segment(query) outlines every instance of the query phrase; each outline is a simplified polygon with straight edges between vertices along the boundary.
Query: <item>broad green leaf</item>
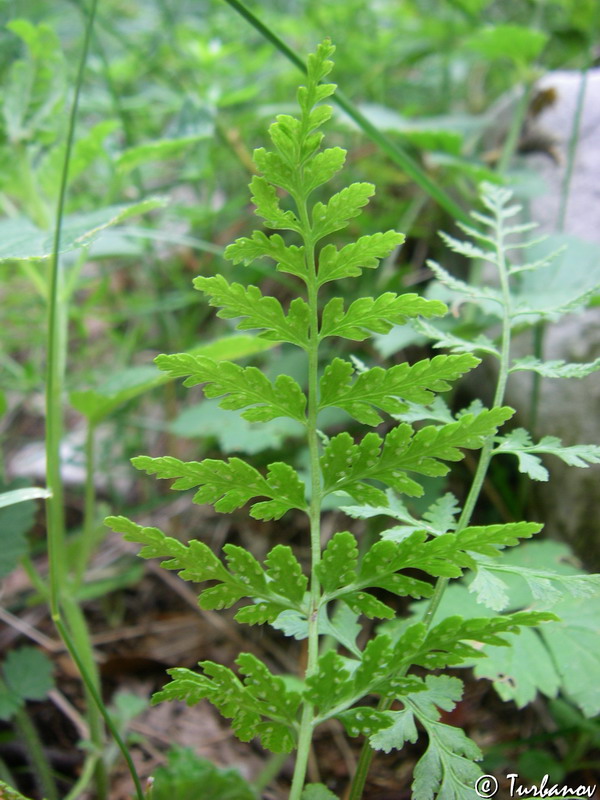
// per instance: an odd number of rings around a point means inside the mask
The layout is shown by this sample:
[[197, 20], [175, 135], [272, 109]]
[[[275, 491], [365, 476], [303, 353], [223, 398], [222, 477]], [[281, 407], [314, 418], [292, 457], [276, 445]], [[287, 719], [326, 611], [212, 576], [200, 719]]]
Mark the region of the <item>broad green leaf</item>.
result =
[[268, 450], [281, 448], [285, 440], [291, 437], [297, 438], [303, 436], [305, 429], [302, 424], [289, 418], [279, 418], [263, 423], [250, 422], [242, 416], [240, 411], [226, 411], [219, 406], [218, 400], [205, 400], [200, 403], [186, 407], [168, 426], [169, 431], [177, 436], [190, 439], [199, 438], [216, 439], [221, 452], [225, 454], [244, 454], [249, 455]]
[[[64, 253], [89, 244], [108, 227], [115, 225], [132, 216], [144, 213], [152, 209], [165, 205], [165, 200], [158, 198], [151, 198], [135, 204], [112, 206], [91, 212], [67, 215], [63, 220], [60, 253]], [[28, 220], [21, 218], [0, 221], [0, 261], [13, 260], [46, 259], [52, 255], [54, 243], [53, 232], [39, 230]]]
[[[552, 605], [552, 609], [561, 620], [546, 622], [537, 633], [525, 630], [511, 641], [511, 648], [486, 644], [465, 658], [464, 667], [474, 663], [476, 676], [493, 678], [495, 687], [503, 699], [513, 699], [521, 707], [532, 700], [538, 690], [552, 697], [556, 694], [558, 679], [560, 691], [569, 697], [588, 717], [600, 713], [600, 691], [594, 677], [600, 668], [600, 596], [597, 576], [581, 574], [569, 562], [571, 555], [565, 545], [550, 541], [525, 543], [503, 556], [502, 562], [484, 563], [484, 567], [504, 579], [509, 608], [529, 607], [532, 602], [532, 580], [538, 591], [536, 605]], [[438, 619], [459, 613], [464, 616], [479, 617], [493, 614], [484, 606], [479, 604], [465, 586], [457, 584], [448, 587], [438, 611]], [[481, 641], [481, 634], [476, 634], [473, 639]], [[560, 589], [561, 598], [555, 597]]]
[[[24, 58], [13, 60], [4, 79], [2, 110], [7, 140], [17, 146], [33, 139], [44, 147], [54, 142], [61, 127], [61, 116], [66, 92], [65, 63], [60, 40], [52, 26], [44, 23], [36, 25], [26, 18], [17, 18], [8, 22], [5, 26], [25, 43], [27, 50]], [[18, 185], [11, 193], [20, 191]]]
[[561, 679], [562, 691], [575, 702], [587, 717], [594, 717], [600, 713], [600, 689], [597, 679], [600, 668], [600, 596], [592, 598], [569, 598], [553, 607], [561, 621], [544, 627], [541, 632], [545, 643], [553, 659], [555, 667]]
[[255, 231], [251, 237], [242, 237], [225, 249], [225, 257], [235, 264], [242, 262], [247, 265], [251, 263], [258, 258], [267, 257], [276, 261], [277, 269], [306, 279], [307, 274], [304, 256], [304, 248], [293, 245], [286, 246], [280, 234], [274, 234], [269, 237], [260, 231]]
[[512, 638], [510, 647], [499, 647], [490, 645], [485, 648], [486, 657], [478, 662], [475, 668], [476, 676], [493, 681], [496, 690], [502, 699], [506, 701], [513, 700], [519, 709], [536, 700], [538, 690], [548, 697], [556, 697], [560, 688], [561, 680], [539, 634], [535, 631], [523, 629], [519, 636]]
[[9, 651], [2, 665], [2, 671], [5, 682], [13, 693], [24, 700], [43, 700], [54, 686], [54, 682], [52, 677], [53, 665], [47, 656], [35, 647], [24, 646], [17, 649]]
[[285, 314], [279, 301], [273, 297], [264, 297], [256, 286], [244, 287], [238, 283], [229, 284], [221, 274], [210, 278], [199, 277], [194, 280], [194, 286], [209, 297], [210, 305], [222, 308], [217, 315], [225, 319], [245, 318], [237, 324], [239, 330], [264, 329], [263, 337], [271, 341], [280, 342], [289, 342], [305, 349], [308, 345], [309, 312], [307, 303], [300, 298], [295, 298], [290, 305], [289, 312]]
[[600, 357], [589, 363], [568, 363], [563, 360], [556, 360], [543, 362], [533, 356], [526, 357], [514, 360], [510, 372], [525, 371], [532, 371], [537, 373], [544, 377], [551, 378], [582, 378], [600, 369]]
[[207, 459], [201, 462], [184, 462], [171, 457], [155, 458], [140, 456], [131, 460], [134, 466], [160, 478], [175, 479], [172, 489], [184, 490], [199, 486], [199, 490], [194, 496], [193, 501], [199, 504], [210, 503], [219, 511], [227, 513], [243, 506], [253, 497], [264, 496], [271, 498], [268, 502], [254, 503], [250, 513], [254, 518], [263, 520], [278, 519], [287, 511], [293, 508], [304, 510], [306, 506], [304, 486], [293, 469], [285, 463], [277, 462], [269, 465], [267, 477], [263, 477], [256, 469], [240, 459], [235, 457], [226, 461]]
[[279, 375], [272, 384], [257, 367], [243, 367], [228, 361], [216, 361], [203, 356], [183, 353], [173, 355], [160, 355], [154, 360], [158, 367], [173, 377], [185, 377], [184, 386], [194, 386], [200, 383], [207, 384], [202, 388], [206, 397], [211, 398], [227, 395], [220, 403], [221, 408], [237, 410], [253, 405], [241, 415], [251, 421], [268, 421], [280, 416], [286, 416], [305, 423], [306, 397], [296, 382], [288, 375]]
[[365, 206], [375, 191], [375, 187], [369, 183], [354, 183], [332, 196], [326, 204], [318, 202], [313, 206], [312, 215], [313, 236], [316, 241], [346, 226], [347, 222], [361, 213], [361, 208]]
[[212, 134], [212, 126], [207, 125], [204, 131], [199, 131], [194, 135], [158, 140], [141, 144], [124, 150], [116, 159], [115, 163], [118, 170], [123, 173], [129, 172], [144, 164], [155, 161], [161, 161], [180, 157], [193, 145], [203, 138], [210, 138]]
[[52, 496], [52, 493], [48, 490], [36, 487], [28, 487], [0, 493], [0, 509], [12, 505], [40, 498], [46, 499]]
[[[20, 492], [46, 491], [22, 485], [28, 482], [20, 479], [6, 485], [0, 484], [0, 488], [10, 490], [0, 493], [0, 545], [2, 556], [0, 560], [0, 579], [6, 577], [19, 563], [21, 557], [27, 553], [29, 547], [26, 535], [33, 526], [35, 518], [36, 506], [32, 499], [24, 499]], [[7, 497], [9, 501], [14, 500], [15, 494], [19, 498], [18, 502], [6, 502]]]
[[525, 272], [513, 290], [514, 314], [514, 324], [530, 324], [541, 318], [557, 319], [561, 314], [573, 312], [587, 305], [591, 297], [598, 293], [600, 285], [597, 268], [600, 256], [600, 247], [597, 243], [585, 241], [575, 236], [562, 234], [548, 236], [543, 243], [533, 245], [529, 251], [529, 256], [535, 260], [560, 251], [549, 265], [544, 268]]
[[[103, 119], [99, 122], [92, 125], [74, 141], [71, 151], [69, 165], [69, 180], [72, 181], [84, 173], [87, 168], [97, 159], [101, 158], [105, 160], [109, 158], [107, 145], [105, 141], [109, 135], [120, 128], [120, 122], [115, 119]], [[36, 170], [36, 178], [39, 185], [50, 199], [57, 196], [60, 184], [61, 172], [64, 165], [66, 141], [52, 148]]]
[[[117, 372], [94, 389], [72, 392], [69, 396], [70, 404], [91, 421], [96, 424], [121, 405], [150, 390], [169, 382], [172, 378], [153, 366], [140, 365]], [[243, 358], [268, 349], [271, 345], [257, 337], [249, 335], [234, 335], [220, 338], [194, 348], [185, 355], [193, 356], [200, 355], [214, 360]]]
[[[10, 689], [4, 682], [0, 682], [0, 720], [9, 722], [18, 710], [22, 708], [24, 704], [24, 700]], [[0, 781], [0, 788], [2, 787], [2, 783]], [[2, 800], [2, 796], [0, 793], [0, 800]]]
[[506, 58], [518, 64], [530, 64], [539, 56], [549, 39], [548, 33], [533, 28], [514, 24], [502, 24], [493, 26], [487, 26], [480, 28], [465, 41], [465, 47], [482, 55], [487, 60]]
[[347, 277], [356, 277], [360, 275], [363, 268], [377, 268], [380, 259], [388, 255], [393, 249], [404, 241], [404, 235], [391, 230], [384, 233], [379, 233], [360, 237], [355, 243], [348, 244], [340, 250], [336, 249], [334, 245], [327, 245], [320, 251], [319, 258], [318, 284], [322, 285], [327, 282]]
[[398, 295], [390, 291], [375, 298], [368, 297], [360, 298], [352, 302], [347, 311], [344, 311], [344, 299], [339, 297], [334, 298], [327, 303], [323, 310], [320, 334], [321, 339], [330, 336], [337, 336], [358, 341], [364, 340], [372, 333], [388, 333], [394, 325], [403, 325], [408, 319], [418, 316], [432, 317], [446, 314], [447, 308], [444, 303], [436, 300], [428, 300], [412, 293]]
[[335, 406], [343, 409], [361, 423], [375, 426], [382, 422], [382, 417], [374, 409], [381, 409], [390, 414], [399, 414], [408, 408], [402, 400], [426, 404], [434, 399], [433, 392], [447, 391], [452, 387], [448, 381], [453, 381], [479, 364], [479, 360], [470, 355], [457, 356], [437, 356], [432, 359], [426, 359], [411, 365], [403, 363], [385, 370], [378, 366], [361, 373], [352, 381], [354, 369], [351, 363], [337, 358], [326, 368], [320, 384], [320, 408]]

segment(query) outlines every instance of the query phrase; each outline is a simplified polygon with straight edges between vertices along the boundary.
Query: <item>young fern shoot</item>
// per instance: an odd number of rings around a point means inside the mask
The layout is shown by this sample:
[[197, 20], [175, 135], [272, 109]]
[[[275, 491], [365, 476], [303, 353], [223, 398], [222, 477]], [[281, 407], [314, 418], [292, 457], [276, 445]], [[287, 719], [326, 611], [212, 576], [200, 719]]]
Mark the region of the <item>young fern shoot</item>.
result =
[[[270, 463], [265, 474], [238, 457], [187, 462], [170, 457], [136, 457], [133, 465], [157, 477], [174, 480], [172, 489], [197, 489], [193, 500], [227, 514], [250, 502], [250, 515], [259, 520], [277, 520], [293, 508], [308, 515], [311, 561], [307, 575], [290, 546], [277, 544], [261, 564], [242, 547], [226, 543], [224, 561], [199, 539], [184, 544], [151, 527], [143, 527], [123, 517], [110, 517], [107, 524], [141, 546], [142, 558], [162, 558], [164, 568], [179, 570], [182, 579], [212, 584], [200, 592], [199, 603], [204, 609], [223, 609], [242, 602], [234, 618], [243, 624], [271, 624], [288, 635], [307, 639], [307, 663], [301, 682], [291, 686], [253, 655], [243, 652], [237, 659], [238, 672], [208, 660], [200, 663], [201, 673], [182, 668], [169, 669], [172, 679], [153, 701], [180, 699], [192, 704], [207, 697], [231, 723], [234, 733], [244, 742], [257, 736], [264, 747], [276, 753], [297, 752], [289, 800], [324, 800], [335, 796], [322, 785], [304, 786], [314, 727], [332, 718], [340, 720], [350, 736], [365, 736], [385, 750], [397, 745], [398, 712], [386, 711], [395, 699], [426, 726], [435, 758], [444, 747], [437, 706], [446, 708], [457, 699], [457, 679], [447, 679], [444, 685], [407, 674], [413, 664], [436, 670], [478, 655], [470, 640], [505, 645], [502, 635], [550, 618], [545, 614], [526, 612], [466, 621], [457, 617], [431, 628], [420, 622], [410, 625], [399, 638], [376, 634], [362, 650], [356, 643], [359, 618], [392, 619], [395, 609], [370, 590], [385, 590], [388, 596], [432, 597], [432, 578], [452, 579], [475, 567], [477, 555], [491, 557], [541, 529], [534, 523], [465, 527], [456, 534], [448, 528], [433, 535], [424, 524], [400, 541], [379, 540], [360, 559], [355, 535], [338, 530], [321, 549], [321, 517], [324, 497], [341, 491], [359, 504], [390, 508], [392, 491], [416, 497], [424, 493], [418, 476], [443, 476], [466, 449], [480, 449], [514, 413], [509, 407], [496, 407], [416, 430], [406, 421], [391, 427], [384, 437], [371, 430], [357, 441], [346, 431], [324, 441], [319, 431], [319, 412], [332, 406], [343, 410], [362, 425], [377, 427], [385, 414], [403, 415], [412, 403], [427, 404], [480, 361], [471, 353], [441, 355], [415, 363], [355, 372], [352, 362], [338, 357], [321, 369], [320, 344], [329, 336], [358, 342], [417, 317], [431, 318], [446, 313], [444, 303], [410, 294], [386, 293], [353, 301], [348, 307], [339, 296], [322, 305], [319, 290], [326, 283], [359, 276], [364, 268], [373, 268], [404, 240], [395, 230], [364, 236], [340, 249], [321, 240], [344, 228], [364, 208], [375, 188], [367, 183], [351, 184], [321, 203], [310, 196], [342, 168], [346, 152], [338, 147], [322, 149], [321, 126], [330, 118], [331, 108], [320, 103], [334, 92], [335, 85], [323, 82], [332, 67], [333, 46], [326, 40], [308, 59], [306, 85], [298, 89], [299, 116], [280, 115], [268, 130], [275, 150], [256, 149], [254, 159], [259, 172], [250, 185], [256, 210], [268, 229], [291, 232], [297, 243], [288, 244], [280, 234], [257, 231], [227, 247], [226, 257], [237, 264], [268, 256], [278, 270], [294, 275], [302, 289], [286, 311], [275, 297], [264, 296], [257, 287], [227, 282], [222, 275], [197, 278], [194, 283], [223, 318], [236, 319], [239, 330], [258, 329], [266, 340], [294, 345], [307, 353], [307, 392], [291, 377], [282, 374], [272, 382], [256, 368], [189, 354], [160, 355], [155, 363], [188, 386], [202, 384], [207, 397], [222, 397], [223, 408], [240, 409], [250, 422], [287, 417], [303, 424], [310, 457], [308, 487], [292, 466], [284, 462]], [[473, 797], [478, 749], [457, 730], [455, 755], [446, 754], [439, 789], [443, 798]], [[293, 210], [281, 208], [278, 188], [291, 198]], [[338, 646], [319, 652], [323, 635]], [[431, 799], [439, 790], [435, 788], [419, 796]], [[373, 707], [370, 696], [379, 697], [380, 708]]]

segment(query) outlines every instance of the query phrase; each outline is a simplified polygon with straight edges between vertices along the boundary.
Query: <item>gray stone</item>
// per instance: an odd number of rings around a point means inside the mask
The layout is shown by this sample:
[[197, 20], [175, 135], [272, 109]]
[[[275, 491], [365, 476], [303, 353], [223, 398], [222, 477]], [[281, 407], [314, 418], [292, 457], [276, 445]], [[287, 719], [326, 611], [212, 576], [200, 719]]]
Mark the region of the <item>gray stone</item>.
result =
[[[550, 472], [550, 483], [535, 485], [534, 500], [540, 519], [545, 520], [547, 533], [568, 542], [588, 569], [600, 570], [600, 467], [581, 469], [566, 466], [555, 457], [549, 456], [543, 459]], [[581, 132], [574, 165], [564, 230], [590, 242], [600, 243], [600, 69], [589, 72], [581, 125]], [[531, 200], [532, 218], [538, 222], [544, 232], [555, 233], [559, 212], [561, 189], [565, 173], [568, 143], [572, 128], [581, 73], [560, 71], [547, 75], [540, 83], [541, 87], [554, 87], [558, 95], [556, 103], [540, 114], [537, 124], [554, 134], [561, 157], [559, 165], [543, 154], [533, 154], [525, 158], [527, 166], [540, 174], [547, 190]], [[600, 373], [596, 372], [582, 380], [543, 379], [536, 436], [551, 434], [561, 437], [565, 445], [600, 443]], [[544, 342], [543, 358], [588, 362], [600, 356], [600, 307], [563, 317], [557, 324], [548, 324]], [[518, 408], [528, 408], [530, 377], [513, 377], [509, 383], [508, 401]], [[517, 340], [514, 350], [524, 353], [523, 344]], [[600, 283], [600, 257], [595, 268]]]

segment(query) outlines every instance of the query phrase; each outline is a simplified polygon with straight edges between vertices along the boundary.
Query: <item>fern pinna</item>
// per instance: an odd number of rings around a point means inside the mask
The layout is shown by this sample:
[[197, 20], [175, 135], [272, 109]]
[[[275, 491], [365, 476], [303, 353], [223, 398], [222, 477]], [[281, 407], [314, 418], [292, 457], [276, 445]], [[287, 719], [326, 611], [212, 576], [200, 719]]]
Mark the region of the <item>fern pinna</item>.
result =
[[[514, 412], [499, 406], [417, 429], [402, 420], [383, 437], [372, 430], [357, 441], [347, 431], [328, 438], [319, 432], [319, 413], [336, 406], [365, 426], [378, 427], [385, 414], [402, 417], [412, 403], [426, 404], [480, 362], [472, 353], [441, 355], [417, 363], [357, 370], [350, 361], [338, 357], [321, 369], [319, 347], [330, 336], [359, 342], [411, 319], [444, 315], [445, 304], [413, 294], [387, 293], [346, 303], [336, 296], [321, 307], [318, 291], [326, 283], [359, 276], [364, 268], [372, 269], [404, 240], [395, 230], [364, 236], [340, 249], [322, 240], [345, 227], [365, 207], [375, 188], [367, 183], [354, 183], [323, 202], [310, 202], [311, 194], [342, 168], [346, 152], [338, 147], [323, 149], [320, 128], [331, 116], [331, 107], [319, 104], [336, 89], [323, 81], [332, 67], [333, 46], [327, 40], [308, 58], [306, 85], [298, 88], [299, 117], [280, 115], [268, 130], [275, 150], [256, 149], [253, 157], [259, 173], [250, 183], [255, 210], [270, 230], [291, 231], [292, 245], [279, 234], [257, 231], [227, 247], [226, 257], [236, 264], [268, 256], [279, 270], [295, 276], [303, 292], [284, 309], [276, 297], [264, 296], [257, 287], [227, 282], [222, 274], [193, 281], [223, 318], [236, 319], [239, 330], [259, 330], [268, 341], [293, 344], [307, 353], [307, 393], [292, 377], [281, 375], [271, 382], [259, 369], [187, 354], [160, 355], [155, 362], [172, 376], [185, 377], [185, 385], [203, 384], [206, 397], [223, 397], [222, 408], [240, 409], [251, 422], [288, 417], [303, 425], [310, 455], [307, 486], [293, 467], [283, 462], [270, 463], [265, 474], [238, 457], [187, 463], [171, 457], [135, 457], [135, 467], [173, 482], [174, 490], [197, 489], [193, 501], [226, 513], [250, 503], [251, 517], [275, 521], [294, 508], [306, 513], [309, 521], [311, 560], [308, 576], [291, 548], [278, 543], [260, 564], [245, 548], [226, 543], [223, 560], [201, 541], [180, 542], [151, 527], [143, 527], [123, 517], [109, 517], [108, 525], [141, 545], [142, 558], [162, 558], [164, 568], [179, 570], [182, 579], [212, 584], [199, 593], [200, 607], [220, 610], [241, 603], [235, 620], [251, 625], [269, 623], [288, 635], [307, 639], [307, 665], [301, 682], [287, 682], [250, 653], [239, 654], [236, 671], [210, 661], [200, 662], [201, 673], [179, 667], [169, 671], [172, 679], [153, 700], [180, 699], [192, 704], [206, 698], [231, 720], [234, 733], [244, 742], [258, 737], [264, 747], [279, 754], [297, 750], [290, 800], [335, 797], [323, 784], [304, 785], [314, 727], [335, 717], [352, 737], [365, 736], [373, 747], [388, 751], [415, 737], [418, 719], [429, 737], [428, 750], [416, 769], [414, 788], [416, 800], [474, 797], [479, 750], [463, 733], [440, 722], [440, 709], [451, 709], [461, 695], [460, 680], [444, 676], [417, 677], [408, 673], [413, 665], [436, 670], [480, 655], [473, 642], [505, 644], [503, 635], [547, 619], [549, 615], [527, 612], [467, 620], [454, 617], [434, 626], [430, 620], [408, 624], [400, 635], [375, 634], [362, 649], [357, 644], [360, 618], [389, 619], [396, 615], [385, 594], [427, 599], [433, 592], [431, 578], [456, 578], [476, 565], [477, 556], [495, 557], [501, 549], [537, 532], [541, 525], [526, 523], [434, 530], [424, 524], [403, 537], [378, 541], [360, 557], [356, 537], [348, 531], [337, 531], [321, 549], [322, 502], [331, 493], [342, 493], [363, 505], [388, 508], [396, 493], [419, 497], [423, 491], [418, 476], [444, 476], [466, 449], [479, 449]], [[281, 208], [278, 188], [290, 195], [294, 211]], [[404, 710], [388, 710], [397, 699]]]

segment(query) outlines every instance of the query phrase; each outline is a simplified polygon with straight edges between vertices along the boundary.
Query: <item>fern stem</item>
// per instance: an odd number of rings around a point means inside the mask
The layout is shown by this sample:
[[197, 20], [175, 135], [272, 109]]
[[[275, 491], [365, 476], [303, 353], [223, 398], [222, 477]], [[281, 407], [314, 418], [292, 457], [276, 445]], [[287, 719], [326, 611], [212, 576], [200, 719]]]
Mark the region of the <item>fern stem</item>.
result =
[[[310, 325], [308, 356], [308, 395], [307, 436], [309, 449], [311, 497], [309, 510], [311, 554], [310, 605], [308, 616], [308, 652], [305, 678], [313, 674], [317, 667], [319, 647], [318, 614], [321, 596], [320, 582], [316, 570], [321, 557], [320, 529], [322, 493], [317, 422], [318, 406], [318, 354], [319, 342], [318, 291], [314, 242], [312, 238], [311, 227], [305, 198], [295, 198], [303, 230], [303, 239], [308, 277], [307, 284], [307, 296]], [[314, 706], [305, 701], [301, 718], [297, 755], [289, 800], [299, 800], [304, 784], [310, 751], [314, 724]]]
[[[503, 301], [503, 309], [500, 362], [498, 378], [492, 406], [495, 407], [503, 404], [510, 361], [511, 319], [511, 308], [509, 280], [505, 254], [504, 238], [502, 217], [499, 215], [496, 231], [496, 250], [498, 270]], [[491, 459], [494, 445], [494, 436], [489, 436], [485, 441], [481, 451], [478, 465], [468, 494], [457, 525], [456, 534], [468, 526], [481, 492]], [[449, 578], [439, 578], [424, 618], [425, 625], [429, 628], [449, 582]]]

